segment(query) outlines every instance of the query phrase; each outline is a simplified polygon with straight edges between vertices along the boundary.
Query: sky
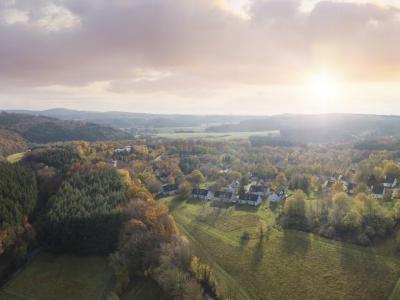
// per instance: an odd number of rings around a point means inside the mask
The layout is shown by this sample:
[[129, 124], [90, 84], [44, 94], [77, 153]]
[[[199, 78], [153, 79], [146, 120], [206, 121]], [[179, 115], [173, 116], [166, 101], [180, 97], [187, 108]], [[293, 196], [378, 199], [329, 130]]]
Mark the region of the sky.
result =
[[318, 113], [333, 112], [387, 114], [400, 114], [400, 0], [112, 0], [0, 0], [0, 109], [47, 109], [59, 107], [82, 110], [146, 112], [154, 113], [266, 115], [285, 113]]

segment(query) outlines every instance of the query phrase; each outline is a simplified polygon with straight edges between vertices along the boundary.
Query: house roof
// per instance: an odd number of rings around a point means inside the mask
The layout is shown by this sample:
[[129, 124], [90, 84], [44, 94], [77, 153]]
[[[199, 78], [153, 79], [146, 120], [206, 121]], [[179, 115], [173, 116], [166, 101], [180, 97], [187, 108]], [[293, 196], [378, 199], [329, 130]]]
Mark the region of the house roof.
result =
[[178, 189], [178, 185], [176, 184], [167, 184], [169, 185], [164, 185], [163, 187], [163, 191], [165, 192], [169, 192], [174, 191]]
[[385, 187], [382, 185], [376, 185], [374, 186], [373, 186], [372, 190], [373, 194], [378, 195], [383, 195], [384, 193]]
[[217, 198], [231, 198], [233, 194], [232, 192], [218, 191], [216, 191], [214, 195]]
[[339, 178], [339, 180], [346, 182], [349, 182], [350, 180], [350, 178], [348, 176], [344, 175], [340, 175]]
[[209, 191], [206, 189], [200, 189], [196, 188], [192, 190], [192, 195], [201, 196], [207, 196], [207, 195]]
[[325, 184], [326, 188], [331, 188], [333, 186], [334, 182], [333, 180], [328, 180]]
[[260, 185], [252, 185], [250, 188], [250, 192], [253, 193], [261, 192], [263, 193], [267, 191], [267, 187]]
[[240, 196], [240, 200], [246, 201], [250, 201], [255, 202], [259, 199], [259, 196], [256, 194], [251, 193], [247, 193], [245, 194], [244, 194]]

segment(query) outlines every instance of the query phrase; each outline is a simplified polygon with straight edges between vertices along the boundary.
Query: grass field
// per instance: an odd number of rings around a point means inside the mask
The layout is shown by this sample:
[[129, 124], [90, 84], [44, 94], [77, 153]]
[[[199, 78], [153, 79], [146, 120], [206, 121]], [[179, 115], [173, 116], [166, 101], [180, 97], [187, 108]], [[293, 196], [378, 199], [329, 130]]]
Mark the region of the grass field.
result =
[[[239, 299], [388, 299], [400, 275], [400, 257], [385, 255], [385, 251], [378, 248], [365, 248], [321, 238], [314, 235], [292, 230], [280, 230], [274, 227], [274, 215], [269, 209], [262, 207], [257, 210], [246, 208], [235, 208], [221, 209], [210, 207], [210, 205], [184, 202], [180, 204], [172, 201], [170, 205], [173, 214], [181, 229], [193, 243], [196, 252], [213, 266], [221, 286]], [[271, 228], [263, 239], [259, 239], [257, 234], [260, 224]], [[249, 241], [240, 240], [243, 231], [248, 231], [251, 236]]]
[[250, 132], [224, 132], [220, 133], [216, 132], [192, 131], [194, 132], [161, 132], [157, 133], [157, 136], [166, 138], [177, 139], [193, 138], [204, 139], [247, 139], [251, 136], [275, 136], [279, 135], [279, 131], [272, 131]]
[[19, 161], [24, 157], [25, 153], [26, 152], [23, 152], [19, 153], [13, 154], [7, 157], [7, 161], [11, 163], [15, 163]]
[[81, 257], [70, 255], [55, 255], [47, 253], [41, 253], [23, 269], [15, 274], [2, 290], [0, 294], [0, 299], [8, 300], [35, 299], [46, 300], [55, 299], [59, 300], [76, 299], [100, 299], [104, 292], [110, 280], [111, 272], [108, 266], [108, 261], [106, 257]]

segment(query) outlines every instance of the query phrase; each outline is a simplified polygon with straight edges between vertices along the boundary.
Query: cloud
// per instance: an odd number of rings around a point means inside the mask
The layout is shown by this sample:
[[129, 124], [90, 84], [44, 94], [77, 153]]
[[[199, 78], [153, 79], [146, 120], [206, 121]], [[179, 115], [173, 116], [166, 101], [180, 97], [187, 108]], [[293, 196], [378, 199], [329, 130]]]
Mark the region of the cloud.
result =
[[171, 93], [197, 89], [201, 86], [214, 89], [231, 85], [259, 85], [286, 84], [301, 81], [307, 73], [323, 68], [328, 68], [342, 77], [355, 81], [371, 80], [378, 81], [400, 79], [400, 10], [394, 6], [352, 1], [313, 1], [308, 10], [304, 10], [304, 0], [255, 0], [251, 1], [231, 0], [220, 1], [214, 0], [46, 0], [30, 1], [17, 0], [4, 2], [0, 8], [0, 86], [20, 86], [36, 88], [42, 86], [86, 86], [96, 82], [110, 82], [110, 92], [146, 92], [154, 89]]

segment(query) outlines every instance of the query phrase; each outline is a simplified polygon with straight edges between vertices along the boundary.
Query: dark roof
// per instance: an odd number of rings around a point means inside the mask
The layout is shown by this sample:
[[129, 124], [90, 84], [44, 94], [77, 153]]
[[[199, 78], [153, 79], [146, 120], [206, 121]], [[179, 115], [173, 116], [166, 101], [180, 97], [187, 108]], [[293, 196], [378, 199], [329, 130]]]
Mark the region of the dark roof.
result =
[[368, 176], [367, 183], [368, 181], [368, 186], [371, 186], [376, 184], [377, 182], [377, 181], [376, 177], [372, 174]]
[[377, 185], [373, 186], [372, 190], [373, 194], [378, 195], [383, 195], [384, 193], [384, 191], [385, 189], [383, 185]]
[[267, 191], [267, 187], [258, 185], [252, 185], [250, 188], [250, 192], [253, 193], [261, 192], [264, 193]]
[[178, 189], [178, 185], [176, 184], [167, 184], [169, 185], [164, 185], [163, 187], [163, 191], [166, 192], [176, 191]]
[[331, 188], [333, 185], [335, 181], [331, 180], [329, 180], [326, 182], [326, 186], [327, 188]]
[[196, 188], [192, 190], [192, 195], [201, 196], [207, 196], [208, 192], [208, 190], [206, 189], [198, 189]]
[[248, 193], [244, 194], [240, 196], [240, 200], [249, 201], [256, 202], [258, 200], [259, 196], [256, 194], [251, 193]]
[[395, 177], [397, 176], [392, 175], [387, 175], [386, 178], [385, 183], [395, 184], [394, 183], [397, 178]]
[[231, 198], [233, 194], [232, 192], [216, 191], [214, 195], [217, 198]]

